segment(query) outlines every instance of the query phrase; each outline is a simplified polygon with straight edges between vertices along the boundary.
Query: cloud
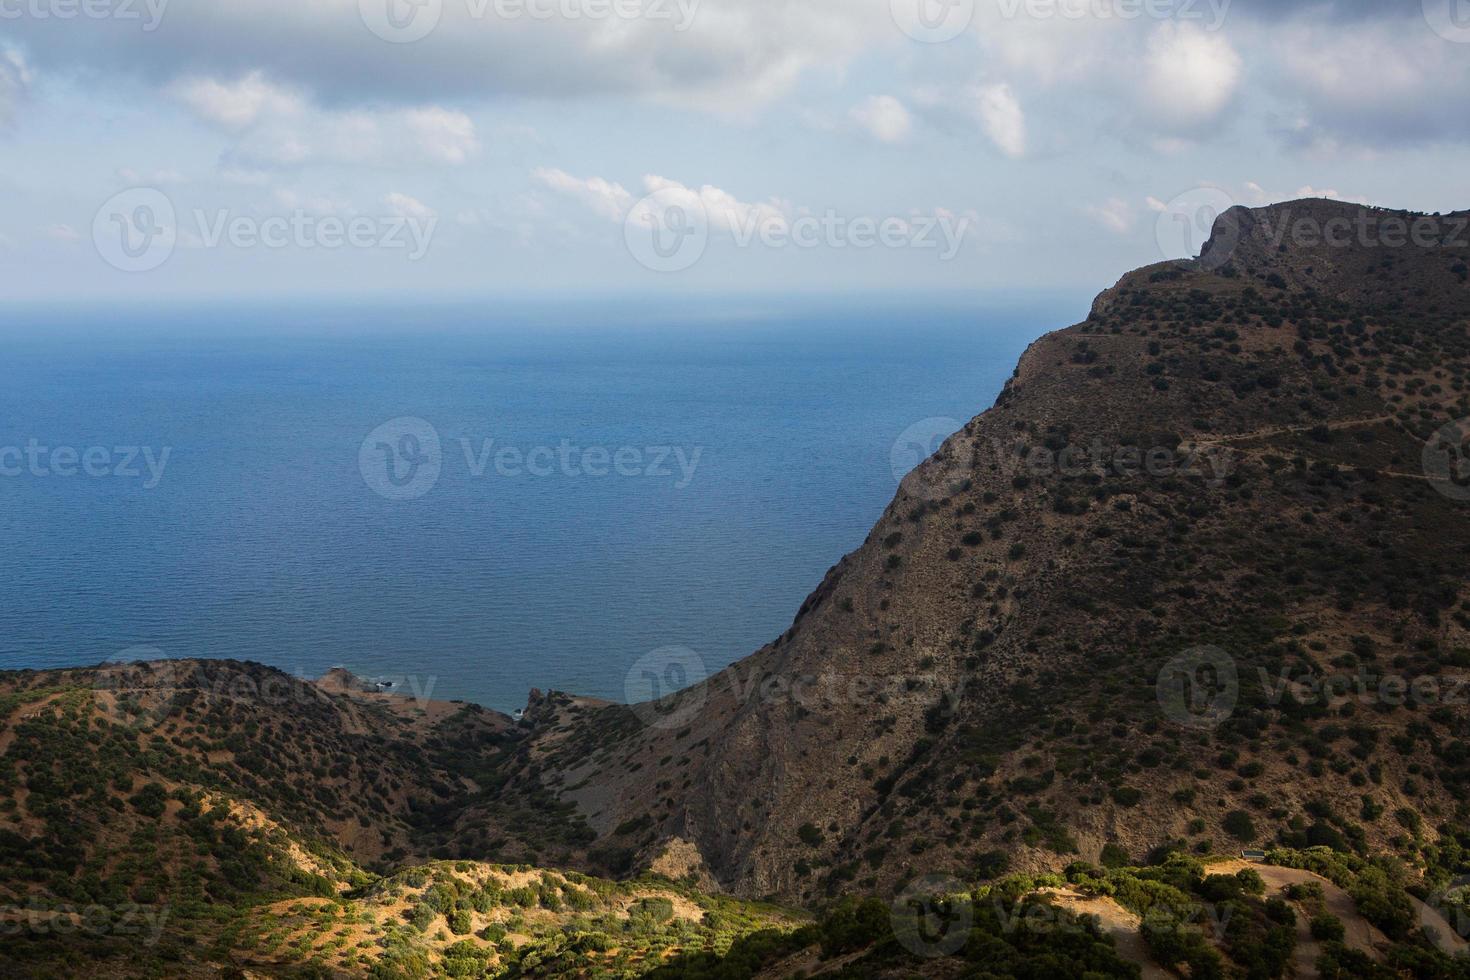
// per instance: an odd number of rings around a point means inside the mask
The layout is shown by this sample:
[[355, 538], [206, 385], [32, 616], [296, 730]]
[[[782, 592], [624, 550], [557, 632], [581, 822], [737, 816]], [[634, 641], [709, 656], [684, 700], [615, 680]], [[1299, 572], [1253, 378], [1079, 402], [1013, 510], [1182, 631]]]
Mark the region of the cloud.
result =
[[403, 118], [407, 129], [426, 155], [450, 164], [463, 164], [479, 149], [474, 123], [465, 113], [434, 106], [406, 111]]
[[[1232, 204], [1256, 208], [1308, 198], [1322, 198], [1378, 207], [1378, 202], [1361, 195], [1345, 194], [1331, 188], [1317, 188], [1310, 184], [1299, 186], [1292, 190], [1269, 190], [1257, 182], [1248, 180], [1238, 185], [1227, 183], [1199, 182], [1196, 189], [1208, 188]], [[1150, 211], [1165, 212], [1170, 206], [1151, 196], [1145, 199]]]
[[[1121, 198], [1112, 197], [1100, 205], [1090, 205], [1085, 208], [1086, 213], [1095, 221], [1107, 229], [1119, 234], [1124, 234], [1131, 230], [1134, 224], [1135, 216], [1132, 206]], [[1161, 206], [1158, 210], [1165, 209]]]
[[1412, 17], [1421, 16], [1423, 0], [1232, 0], [1231, 9], [1238, 15], [1247, 15], [1271, 20], [1286, 19], [1306, 15], [1328, 22], [1337, 23]]
[[373, 33], [364, 21], [381, 16], [385, 0], [235, 0], [229, 3], [171, 4], [159, 30], [147, 31], [80, 19], [60, 23], [25, 17], [7, 24], [7, 32], [30, 51], [40, 67], [131, 75], [157, 85], [200, 73], [234, 76], [256, 71], [332, 106], [440, 103], [515, 95], [557, 99], [625, 94], [743, 114], [787, 93], [807, 71], [839, 69], [871, 44], [893, 44], [897, 35], [885, 0], [746, 0], [720, 3], [679, 0], [642, 5], [642, 16], [532, 17], [526, 4], [519, 16], [500, 16], [497, 4], [450, 2], [404, 7], [434, 29], [414, 43], [393, 43]]
[[[646, 175], [641, 179], [645, 196], [633, 202], [631, 194], [622, 185], [598, 177], [578, 178], [559, 170], [537, 170], [532, 175], [539, 183], [564, 195], [602, 219], [621, 223], [662, 222], [672, 209], [681, 208], [688, 213], [702, 215], [711, 231], [725, 233], [738, 243], [748, 243], [773, 234], [790, 234], [805, 221], [826, 221], [828, 216], [774, 196], [764, 201], [746, 201], [721, 188], [709, 184], [695, 186], [658, 175]], [[898, 222], [906, 231], [918, 223], [932, 230], [936, 219], [962, 239], [977, 231], [984, 231], [993, 242], [1015, 238], [1012, 230], [999, 221], [985, 222], [972, 208], [958, 214], [943, 207], [929, 210], [911, 209], [907, 213], [867, 217]], [[457, 217], [461, 224], [473, 226], [485, 219], [481, 214], [466, 212]], [[558, 231], [575, 238], [575, 230], [559, 226]]]
[[720, 230], [743, 233], [764, 228], [784, 228], [788, 226], [792, 209], [789, 203], [773, 198], [766, 202], [752, 203], [744, 202], [723, 189], [709, 185], [694, 188], [661, 176], [649, 175], [644, 177], [644, 187], [649, 195], [659, 194], [657, 208], [682, 205], [689, 208], [702, 206], [711, 227]]
[[559, 169], [539, 168], [532, 172], [532, 178], [546, 187], [576, 199], [597, 214], [612, 221], [623, 221], [634, 201], [633, 195], [619, 184], [610, 182], [598, 177], [583, 179], [575, 177]]
[[383, 200], [390, 213], [395, 216], [417, 219], [428, 219], [437, 215], [434, 210], [415, 198], [399, 192], [391, 192]]
[[1167, 128], [1188, 130], [1212, 122], [1232, 100], [1242, 75], [1242, 60], [1222, 34], [1208, 32], [1187, 23], [1158, 25], [1147, 39], [1145, 62], [1145, 99], [1156, 119]]
[[55, 241], [67, 243], [75, 243], [81, 240], [80, 234], [69, 224], [57, 223], [42, 230], [45, 236]]
[[1026, 116], [1008, 84], [1001, 83], [978, 88], [975, 93], [975, 112], [984, 132], [1003, 153], [1014, 158], [1023, 156], [1026, 146]]
[[184, 182], [184, 176], [177, 171], [169, 168], [143, 172], [127, 166], [117, 171], [117, 176], [127, 184], [135, 186], [147, 186], [156, 187]]
[[657, 175], [644, 175], [642, 182], [645, 196], [635, 201], [633, 195], [620, 184], [597, 177], [581, 179], [556, 169], [538, 169], [532, 175], [538, 182], [576, 201], [600, 217], [615, 222], [634, 220], [641, 211], [658, 211], [676, 207], [702, 212], [713, 229], [732, 232], [746, 232], [754, 229], [788, 226], [792, 209], [788, 203], [775, 199], [759, 203], [744, 202], [731, 193], [712, 185], [695, 187]]
[[[1381, 145], [1404, 139], [1470, 138], [1470, 122], [1456, 104], [1470, 95], [1464, 46], [1450, 44], [1427, 29], [1420, 0], [1244, 0], [1191, 4], [1174, 21], [1099, 15], [1112, 5], [1063, 4], [1082, 16], [1009, 17], [995, 4], [978, 4], [974, 29], [917, 66], [900, 53], [908, 49], [885, 0], [674, 0], [659, 5], [670, 17], [497, 17], [495, 4], [449, 0], [402, 8], [438, 13], [436, 29], [414, 44], [390, 44], [367, 28], [363, 18], [388, 0], [236, 0], [227, 3], [172, 4], [160, 30], [119, 30], [117, 24], [23, 18], [6, 24], [7, 38], [24, 47], [32, 67], [111, 85], [131, 79], [161, 89], [174, 86], [195, 112], [226, 130], [254, 134], [234, 166], [248, 168], [254, 159], [288, 166], [341, 157], [311, 131], [322, 112], [337, 123], [327, 130], [356, 140], [351, 114], [435, 109], [442, 112], [519, 97], [547, 100], [626, 98], [750, 117], [811, 81], [838, 81], [872, 56], [897, 55], [896, 67], [916, 75], [912, 82], [959, 93], [1002, 76], [1013, 86], [1009, 99], [993, 99], [986, 128], [1005, 153], [1020, 157], [1052, 118], [1075, 131], [1074, 119], [1157, 146], [1148, 137], [1205, 139], [1227, 109], [1246, 95], [1259, 96], [1274, 133], [1287, 144], [1321, 149], [1349, 142]], [[398, 122], [409, 131], [400, 137], [380, 133], [384, 153], [457, 165], [476, 156], [473, 134], [447, 119]], [[906, 131], [891, 103], [868, 100], [850, 118], [881, 141], [900, 141]], [[0, 121], [12, 112], [18, 89], [14, 65], [0, 65]], [[1369, 91], [1358, 114], [1350, 97], [1383, 67], [1391, 75], [1382, 91]], [[1359, 58], [1346, 36], [1377, 35]], [[298, 130], [280, 132], [294, 107], [303, 109]], [[940, 56], [971, 44], [979, 47], [979, 58]], [[1340, 67], [1350, 72], [1336, 88], [1329, 81]], [[992, 75], [975, 76], [976, 60]]]
[[286, 209], [320, 215], [337, 215], [350, 216], [359, 213], [351, 202], [343, 199], [320, 195], [302, 195], [290, 189], [275, 190], [273, 196], [277, 203]]
[[1330, 26], [1312, 20], [1284, 25], [1262, 41], [1272, 73], [1266, 81], [1298, 111], [1275, 131], [1289, 146], [1331, 150], [1341, 143], [1374, 147], [1398, 147], [1411, 142], [1470, 138], [1470, 115], [1462, 110], [1470, 95], [1470, 59], [1465, 46], [1449, 43], [1431, 32], [1422, 21], [1397, 24], [1364, 23]]
[[170, 85], [169, 92], [203, 121], [227, 130], [237, 141], [226, 154], [227, 169], [239, 172], [322, 163], [401, 165], [424, 162], [463, 165], [480, 150], [474, 122], [466, 113], [433, 105], [404, 108], [330, 109], [321, 107], [256, 70], [230, 80], [197, 76]]
[[221, 81], [214, 78], [191, 77], [179, 80], [171, 88], [172, 94], [204, 120], [232, 130], [242, 130], [266, 118], [299, 116], [305, 109], [301, 98], [287, 89], [268, 82], [261, 71], [253, 71], [233, 81]]
[[264, 186], [269, 184], [272, 178], [270, 174], [264, 171], [228, 167], [218, 172], [217, 176], [223, 183], [241, 186]]
[[912, 121], [909, 113], [902, 103], [891, 95], [873, 96], [849, 112], [850, 118], [861, 126], [880, 142], [890, 144], [902, 143], [908, 139], [912, 130]]
[[[1316, 188], [1309, 184], [1300, 187], [1290, 194], [1279, 194], [1267, 200], [1284, 201], [1305, 198], [1322, 198], [1336, 200], [1368, 206], [1374, 204], [1369, 198], [1359, 195], [1344, 194], [1335, 189], [1327, 188]], [[1247, 188], [1255, 186], [1247, 183]]]
[[0, 126], [9, 125], [13, 120], [16, 105], [25, 97], [32, 81], [33, 75], [24, 56], [15, 48], [0, 48]]
[[712, 228], [732, 232], [787, 225], [790, 205], [774, 199], [763, 203], [749, 203], [718, 187], [706, 185], [697, 188], [657, 175], [645, 175], [642, 182], [645, 196], [638, 200], [620, 184], [597, 177], [582, 179], [557, 169], [538, 169], [531, 174], [536, 181], [576, 201], [600, 217], [615, 222], [633, 219], [643, 210], [653, 211], [676, 207], [703, 212]]

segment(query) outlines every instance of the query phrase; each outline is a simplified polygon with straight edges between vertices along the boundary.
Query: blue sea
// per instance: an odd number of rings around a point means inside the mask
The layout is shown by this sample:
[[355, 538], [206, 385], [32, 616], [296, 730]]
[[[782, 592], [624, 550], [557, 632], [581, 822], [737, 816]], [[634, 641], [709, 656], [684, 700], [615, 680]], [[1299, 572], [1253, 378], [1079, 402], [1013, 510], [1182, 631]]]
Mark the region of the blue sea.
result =
[[253, 306], [11, 311], [0, 329], [0, 667], [46, 667], [142, 656], [247, 658], [310, 677], [338, 665], [439, 698], [469, 699], [509, 712], [536, 686], [623, 700], [630, 669], [652, 651], [683, 647], [714, 671], [778, 636], [832, 563], [861, 543], [916, 455], [894, 449], [906, 431], [931, 441], [991, 405], [1028, 342], [1083, 315], [1074, 302], [618, 297], [547, 302]]

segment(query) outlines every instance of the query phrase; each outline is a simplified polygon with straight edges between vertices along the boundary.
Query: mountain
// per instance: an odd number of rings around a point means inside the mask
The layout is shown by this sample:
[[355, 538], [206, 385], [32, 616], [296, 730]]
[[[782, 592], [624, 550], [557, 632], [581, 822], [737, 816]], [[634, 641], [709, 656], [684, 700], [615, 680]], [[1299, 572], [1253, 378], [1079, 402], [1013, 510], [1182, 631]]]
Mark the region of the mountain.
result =
[[[1087, 320], [1034, 342], [997, 400], [909, 476], [862, 546], [831, 569], [783, 635], [745, 660], [661, 704], [631, 709], [551, 694], [531, 705], [532, 753], [556, 798], [575, 804], [601, 841], [740, 894], [813, 904], [854, 886], [890, 893], [911, 875], [937, 871], [964, 876], [1001, 861], [1036, 871], [1118, 850], [1135, 860], [1176, 840], [1199, 852], [1278, 843], [1392, 852], [1423, 868], [1447, 820], [1463, 827], [1470, 766], [1463, 672], [1470, 664], [1470, 597], [1465, 593], [1470, 471], [1438, 441], [1442, 428], [1470, 415], [1466, 212], [1436, 218], [1313, 199], [1221, 215], [1199, 260], [1162, 263], [1129, 273], [1097, 299]], [[1194, 715], [1176, 697], [1182, 676], [1219, 685], [1182, 693], [1219, 700], [1217, 712]], [[1321, 681], [1347, 686], [1343, 697], [1310, 694]]]
[[[1254, 975], [1464, 976], [1450, 925], [1470, 920], [1457, 877], [1470, 872], [1470, 597], [1464, 588], [1470, 544], [1470, 245], [1470, 213], [1426, 216], [1313, 200], [1221, 214], [1199, 258], [1137, 269], [1098, 297], [1087, 320], [1034, 342], [997, 400], [909, 475], [861, 547], [835, 564], [777, 640], [724, 671], [652, 703], [625, 705], [534, 691], [522, 718], [384, 691], [338, 670], [313, 683], [249, 662], [177, 661], [0, 674], [0, 976], [538, 976], [781, 977]], [[639, 668], [675, 683], [692, 668], [674, 652]], [[1235, 855], [1268, 851], [1260, 870]]]
[[[434, 975], [621, 973], [640, 974], [683, 947], [720, 948], [753, 931], [795, 929], [802, 915], [698, 892], [663, 878], [614, 883], [570, 870], [586, 861], [586, 827], [537, 788], [517, 785], [515, 756], [522, 735], [509, 719], [478, 706], [385, 694], [339, 670], [312, 683], [257, 664], [222, 661], [167, 661], [0, 675], [0, 976], [215, 976]], [[534, 867], [539, 859], [564, 870]]]

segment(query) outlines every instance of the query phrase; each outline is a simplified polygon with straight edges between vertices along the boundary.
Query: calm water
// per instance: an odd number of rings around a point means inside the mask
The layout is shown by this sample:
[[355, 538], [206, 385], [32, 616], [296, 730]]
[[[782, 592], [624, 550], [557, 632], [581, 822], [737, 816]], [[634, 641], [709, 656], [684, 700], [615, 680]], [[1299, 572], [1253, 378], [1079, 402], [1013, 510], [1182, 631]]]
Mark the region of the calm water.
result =
[[[722, 301], [677, 312], [627, 301], [542, 308], [180, 310], [156, 315], [11, 315], [0, 337], [0, 541], [0, 667], [93, 663], [142, 645], [172, 656], [239, 657], [313, 676], [338, 663], [370, 676], [412, 676], [437, 697], [467, 698], [509, 711], [535, 686], [618, 698], [638, 657], [664, 646], [690, 647], [714, 670], [777, 636], [829, 566], [860, 542], [895, 490], [892, 446], [908, 427], [927, 418], [966, 419], [990, 405], [1027, 342], [1080, 316], [1080, 309], [925, 307]], [[436, 455], [415, 423], [397, 423], [363, 443], [378, 426], [406, 416], [426, 421], [441, 444]]]

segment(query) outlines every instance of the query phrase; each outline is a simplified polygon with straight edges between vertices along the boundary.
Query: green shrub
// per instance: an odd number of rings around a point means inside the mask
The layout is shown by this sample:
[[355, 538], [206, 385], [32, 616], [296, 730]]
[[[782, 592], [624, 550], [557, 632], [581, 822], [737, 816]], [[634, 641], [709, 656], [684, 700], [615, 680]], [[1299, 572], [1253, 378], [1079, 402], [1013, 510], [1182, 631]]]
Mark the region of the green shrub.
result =
[[1256, 839], [1257, 831], [1250, 814], [1242, 810], [1233, 810], [1226, 814], [1222, 825], [1226, 832], [1241, 842], [1248, 843]]
[[1335, 916], [1324, 911], [1310, 920], [1310, 927], [1312, 938], [1322, 941], [1342, 941], [1345, 934], [1345, 928], [1340, 920]]

